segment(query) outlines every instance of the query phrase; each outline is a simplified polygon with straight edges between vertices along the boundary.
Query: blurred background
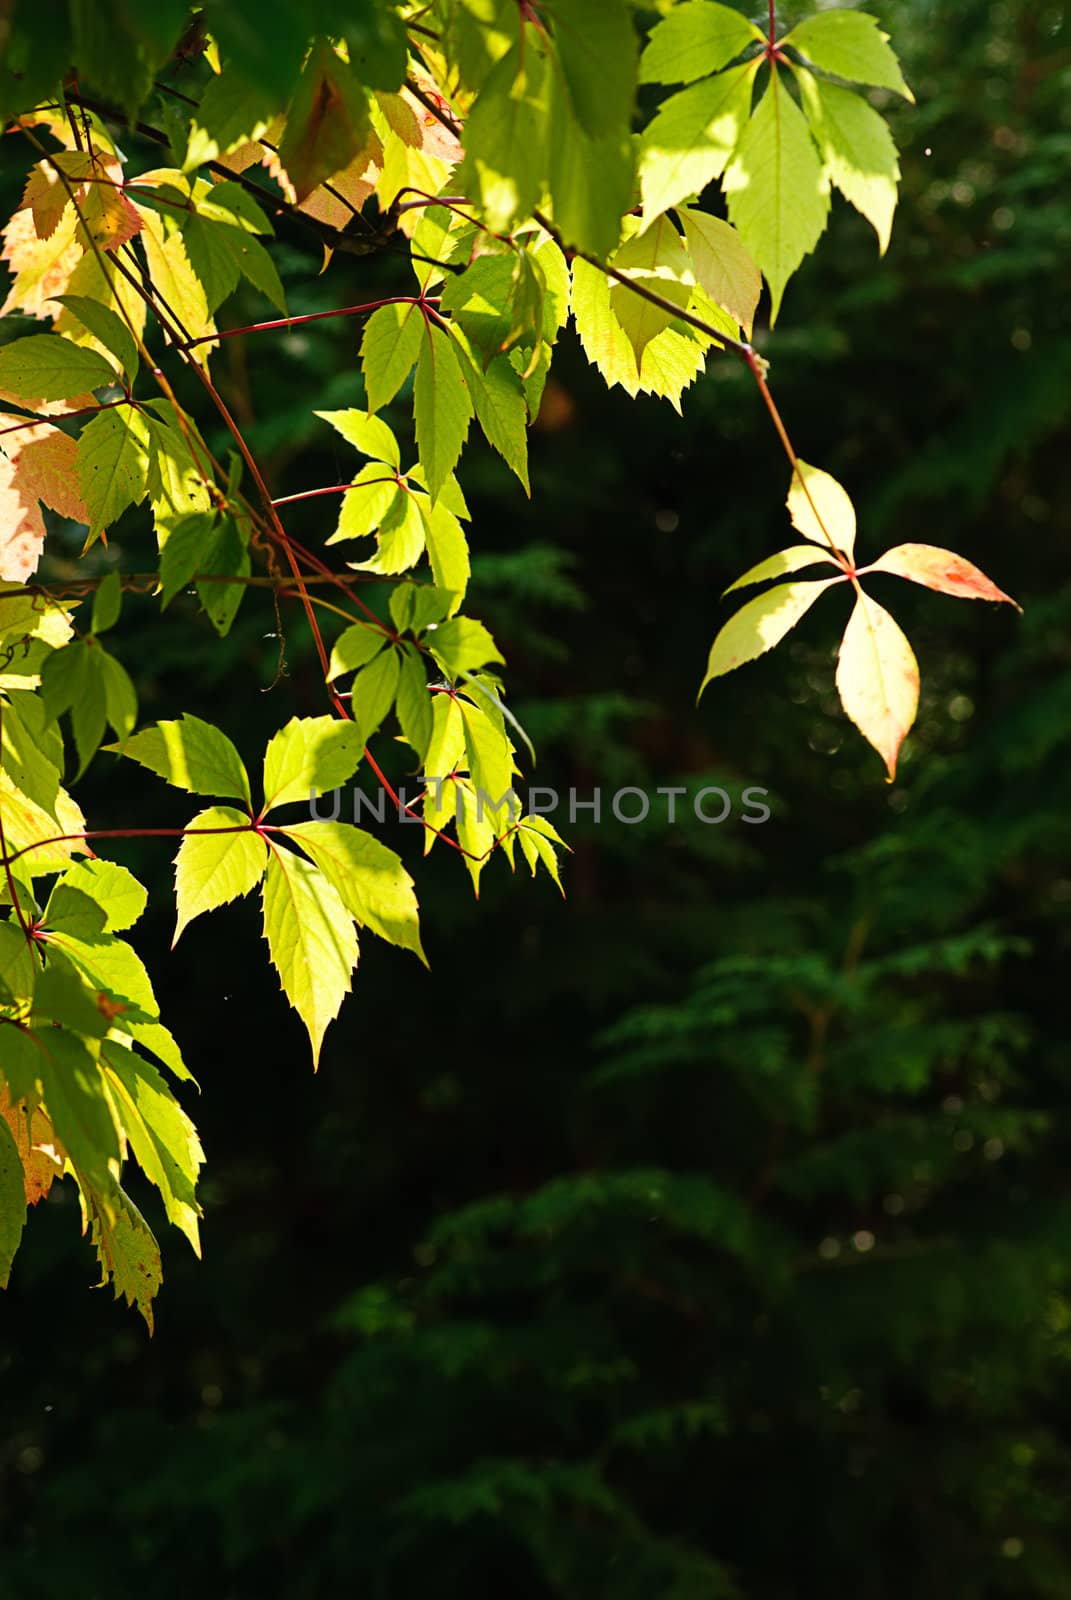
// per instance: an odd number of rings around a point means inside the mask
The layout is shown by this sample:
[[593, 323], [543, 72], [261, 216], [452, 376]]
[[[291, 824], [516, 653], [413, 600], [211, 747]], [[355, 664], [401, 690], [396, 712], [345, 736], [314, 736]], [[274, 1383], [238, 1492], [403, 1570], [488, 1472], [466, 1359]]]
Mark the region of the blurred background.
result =
[[[154, 896], [135, 940], [203, 1091], [187, 1099], [206, 1144], [204, 1263], [198, 1263], [135, 1178], [131, 1189], [165, 1246], [156, 1335], [100, 1291], [69, 1184], [33, 1214], [0, 1315], [0, 1572], [11, 1595], [311, 1600], [338, 1586], [363, 1598], [513, 1596], [520, 1600], [784, 1600], [849, 1591], [863, 1600], [971, 1600], [1071, 1594], [1071, 1054], [1065, 993], [1071, 938], [1071, 453], [1070, 25], [1061, 3], [905, 0], [881, 6], [919, 105], [891, 107], [905, 178], [893, 245], [879, 264], [871, 230], [838, 199], [830, 232], [790, 286], [770, 356], [773, 387], [801, 455], [841, 478], [858, 504], [863, 558], [905, 539], [955, 547], [1025, 605], [1025, 616], [875, 579], [914, 644], [924, 678], [920, 714], [895, 787], [840, 712], [832, 683], [843, 596], [816, 608], [776, 653], [694, 699], [729, 580], [786, 541], [787, 467], [746, 372], [716, 356], [677, 417], [665, 403], [607, 392], [566, 333], [532, 445], [532, 503], [481, 442], [467, 449], [461, 475], [474, 512], [471, 612], [486, 620], [506, 654], [512, 703], [538, 746], [535, 782], [560, 788], [767, 787], [767, 824], [667, 822], [567, 824], [566, 898], [493, 862], [477, 905], [457, 854], [439, 847], [417, 873], [431, 972], [372, 939], [314, 1078], [302, 1028], [282, 1000], [250, 902], [197, 921], [174, 952], [169, 854], [153, 842], [115, 845]], [[138, 680], [144, 720], [183, 707], [217, 721], [252, 757], [282, 719], [323, 709], [318, 673], [295, 607], [287, 615], [286, 678], [278, 683], [272, 607], [252, 593], [222, 646], [192, 602], [128, 601], [114, 647]], [[353, 465], [311, 409], [361, 403], [356, 322], [331, 321], [224, 344], [213, 370], [281, 495], [342, 479]], [[335, 258], [325, 275], [299, 235], [283, 231], [277, 253], [295, 313], [367, 298], [405, 280], [403, 260]], [[188, 815], [156, 780], [102, 755], [77, 792], [92, 825], [181, 825]], [[334, 501], [293, 506], [287, 527], [314, 545], [334, 529]], [[111, 551], [127, 571], [151, 566], [147, 527], [131, 515]], [[389, 821], [377, 832], [416, 866], [421, 833]], [[234, 326], [265, 315], [258, 300], [233, 300]]]

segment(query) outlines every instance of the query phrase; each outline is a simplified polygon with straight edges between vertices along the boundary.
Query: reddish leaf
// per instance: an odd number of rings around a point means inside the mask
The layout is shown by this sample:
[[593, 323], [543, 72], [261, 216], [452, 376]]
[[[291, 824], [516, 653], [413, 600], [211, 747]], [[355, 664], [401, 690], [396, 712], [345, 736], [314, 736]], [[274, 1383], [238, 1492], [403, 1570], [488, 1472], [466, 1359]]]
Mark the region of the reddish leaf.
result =
[[1022, 609], [1013, 599], [998, 588], [973, 564], [953, 552], [931, 545], [908, 543], [890, 549], [864, 571], [892, 573], [936, 591], [967, 599], [980, 599], [1011, 604], [1018, 612]]

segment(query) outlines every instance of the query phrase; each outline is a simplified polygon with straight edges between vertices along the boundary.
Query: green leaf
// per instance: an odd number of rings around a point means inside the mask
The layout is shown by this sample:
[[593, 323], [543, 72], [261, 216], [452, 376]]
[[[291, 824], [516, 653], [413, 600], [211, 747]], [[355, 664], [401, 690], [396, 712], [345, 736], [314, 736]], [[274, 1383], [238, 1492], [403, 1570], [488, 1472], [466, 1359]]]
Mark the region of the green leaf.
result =
[[429, 623], [442, 621], [449, 614], [455, 598], [451, 592], [425, 583], [407, 582], [396, 585], [391, 595], [389, 605], [392, 620], [398, 633], [409, 631], [419, 635]]
[[271, 849], [263, 887], [264, 933], [285, 994], [308, 1030], [315, 1068], [326, 1028], [337, 1015], [345, 994], [351, 990], [351, 974], [358, 958], [358, 945], [352, 917], [330, 880], [294, 852]]
[[[148, 974], [138, 955], [128, 943], [109, 935], [76, 936], [57, 931], [48, 935], [48, 947], [51, 957], [49, 971], [61, 971], [58, 956], [85, 979], [94, 991], [105, 993], [149, 1018], [157, 1018], [159, 1010]], [[42, 991], [38, 983], [35, 1007]], [[81, 1027], [82, 1033], [91, 1031], [88, 1024]]]
[[755, 312], [761, 292], [761, 273], [734, 228], [721, 219], [700, 211], [679, 208], [680, 214], [696, 279], [713, 301], [729, 313], [742, 328], [747, 339], [751, 337]]
[[201, 555], [198, 567], [197, 592], [205, 613], [220, 637], [227, 635], [246, 593], [246, 586], [240, 582], [220, 581], [247, 577], [252, 569], [248, 548], [248, 527], [227, 516], [221, 516], [216, 520], [211, 537]]
[[[264, 838], [250, 829], [249, 816], [227, 807], [209, 807], [191, 819], [175, 860], [175, 877], [177, 908], [177, 926], [172, 944], [176, 944], [186, 925], [196, 917], [245, 895], [259, 882], [266, 866], [267, 848]], [[218, 833], [199, 831], [226, 828], [243, 830], [238, 832]]]
[[387, 637], [381, 629], [359, 622], [346, 629], [336, 642], [332, 650], [327, 681], [332, 682], [344, 673], [360, 670], [379, 653], [387, 642]]
[[462, 700], [461, 705], [468, 768], [476, 794], [476, 801], [485, 816], [489, 818], [496, 838], [508, 829], [520, 813], [520, 802], [513, 790], [514, 765], [512, 747], [502, 731], [482, 709]]
[[419, 508], [423, 522], [428, 555], [436, 587], [452, 594], [451, 609], [456, 610], [461, 603], [467, 588], [470, 574], [469, 552], [465, 533], [457, 516], [447, 507], [445, 494], [434, 506], [421, 504]]
[[825, 580], [806, 580], [778, 586], [748, 603], [721, 628], [712, 645], [706, 673], [699, 691], [699, 698], [712, 679], [756, 658], [775, 646], [800, 619], [824, 590], [842, 580], [834, 578]]
[[713, 0], [682, 0], [652, 30], [640, 63], [641, 81], [648, 83], [687, 83], [720, 71], [754, 42], [764, 43], [764, 36], [758, 27], [736, 11]]
[[116, 1041], [107, 1041], [101, 1052], [106, 1078], [117, 1104], [125, 1136], [136, 1160], [162, 1196], [167, 1217], [186, 1237], [199, 1257], [200, 1253], [198, 1222], [201, 1211], [196, 1199], [195, 1184], [204, 1157], [194, 1126], [153, 1066]]
[[522, 382], [506, 356], [497, 356], [483, 372], [461, 330], [455, 330], [455, 339], [460, 349], [465, 377], [479, 423], [488, 441], [508, 464], [530, 496], [527, 457], [527, 406]]
[[352, 409], [338, 411], [318, 411], [314, 413], [333, 427], [351, 444], [374, 460], [383, 462], [397, 471], [400, 467], [400, 451], [392, 430], [381, 418]]
[[463, 672], [471, 672], [491, 662], [503, 662], [503, 658], [487, 628], [477, 620], [465, 617], [456, 617], [427, 631], [427, 644], [436, 660], [446, 673], [452, 678]]
[[87, 1183], [80, 1169], [77, 1173], [85, 1212], [102, 1271], [101, 1285], [111, 1280], [116, 1300], [122, 1298], [141, 1312], [151, 1335], [153, 1329], [152, 1301], [162, 1282], [159, 1246], [140, 1213], [122, 1190], [112, 1183], [104, 1193]]
[[640, 174], [644, 219], [649, 220], [683, 200], [698, 194], [711, 180], [722, 175], [747, 123], [754, 81], [758, 68], [757, 59], [684, 89], [667, 100], [642, 135], [640, 150]]
[[877, 20], [864, 12], [848, 9], [828, 9], [805, 19], [781, 40], [782, 45], [792, 46], [817, 67], [849, 81], [892, 90], [913, 103], [914, 97], [903, 78], [897, 58]]
[[422, 656], [413, 646], [406, 644], [402, 648], [400, 673], [396, 696], [396, 709], [403, 736], [421, 762], [426, 754], [431, 737], [433, 723], [432, 702]]
[[360, 743], [367, 744], [390, 711], [397, 691], [400, 667], [398, 653], [393, 647], [382, 652], [358, 673], [353, 683], [351, 705], [360, 733]]
[[797, 75], [804, 111], [834, 185], [874, 227], [882, 255], [888, 246], [897, 200], [900, 172], [895, 144], [885, 120], [857, 94], [814, 78], [808, 71], [800, 70]]
[[631, 397], [642, 391], [663, 395], [679, 411], [682, 392], [703, 369], [706, 340], [673, 327], [666, 327], [646, 344], [638, 367], [632, 344], [613, 309], [609, 280], [602, 271], [577, 257], [573, 265], [572, 307], [578, 333], [587, 358], [596, 365], [610, 387], [620, 384]]
[[288, 109], [285, 130], [279, 148], [279, 157], [300, 202], [324, 181], [345, 169], [365, 147], [370, 131], [368, 96], [349, 66], [325, 40], [315, 41]]
[[[100, 301], [86, 296], [68, 295], [56, 296], [57, 301], [71, 311], [93, 337], [108, 349], [118, 362], [128, 381], [132, 384], [137, 376], [139, 364], [139, 353], [133, 334], [119, 315]], [[113, 374], [106, 382], [115, 382]]]
[[408, 377], [418, 358], [425, 325], [423, 313], [416, 304], [394, 304], [379, 307], [371, 316], [365, 325], [360, 351], [369, 412], [377, 411], [392, 400]]
[[826, 225], [829, 209], [829, 182], [812, 141], [804, 116], [789, 94], [780, 74], [774, 69], [762, 101], [743, 134], [723, 180], [730, 218], [746, 247], [764, 273], [771, 291], [771, 324], [775, 323], [787, 281], [818, 240]]
[[8, 997], [15, 1002], [29, 998], [33, 993], [36, 967], [31, 947], [16, 920], [0, 921], [0, 984]]
[[78, 1168], [96, 1188], [109, 1188], [115, 1181], [120, 1152], [118, 1132], [99, 1065], [87, 1044], [63, 1027], [51, 1027], [39, 1032], [38, 1074], [47, 1111], [58, 1138]]
[[551, 81], [549, 104], [549, 171], [550, 205], [553, 220], [567, 245], [592, 251], [603, 257], [612, 253], [621, 238], [621, 218], [633, 203], [634, 158], [631, 138], [623, 133], [593, 140], [578, 126], [573, 116], [566, 89], [555, 73]]
[[201, 795], [234, 797], [250, 802], [250, 788], [247, 774], [236, 748], [221, 730], [185, 712], [178, 720], [160, 723], [133, 736], [126, 743], [121, 753], [164, 779], [173, 786]]
[[69, 709], [79, 762], [78, 777], [83, 773], [102, 742], [106, 724], [110, 724], [121, 743], [134, 728], [137, 711], [136, 693], [131, 680], [122, 665], [93, 638], [77, 641], [47, 658], [42, 669], [42, 693], [51, 714], [56, 717]]
[[79, 491], [89, 513], [91, 536], [95, 537], [112, 525], [129, 506], [140, 503], [148, 490], [149, 468], [149, 439], [148, 426], [143, 414], [130, 405], [106, 409], [91, 419], [80, 435], [77, 444], [77, 470]]
[[580, 127], [593, 139], [629, 132], [635, 91], [638, 50], [630, 8], [623, 0], [556, 0], [554, 11], [554, 37], [562, 70]]
[[0, 348], [0, 387], [27, 402], [65, 400], [115, 383], [116, 376], [111, 364], [96, 352], [55, 334], [40, 334], [17, 339]]
[[481, 367], [510, 346], [513, 323], [513, 298], [517, 289], [520, 258], [528, 252], [478, 256], [463, 273], [450, 276], [442, 291], [441, 309], [448, 312], [482, 356]]
[[787, 573], [820, 563], [835, 564], [833, 556], [811, 544], [787, 548], [753, 566], [723, 592], [727, 594], [740, 588], [782, 576]]
[[327, 540], [329, 544], [369, 535], [386, 522], [392, 527], [405, 519], [408, 488], [399, 482], [395, 468], [376, 461], [362, 468], [343, 497], [337, 529]]
[[[682, 311], [688, 306], [695, 280], [688, 253], [675, 226], [667, 216], [661, 215], [623, 244], [613, 257], [612, 265], [642, 287], [654, 291]], [[648, 343], [673, 321], [673, 312], [654, 304], [632, 290], [628, 285], [614, 282], [610, 290], [610, 303], [614, 314], [627, 335], [639, 362]]]
[[846, 490], [829, 474], [799, 459], [795, 467], [786, 503], [793, 525], [803, 536], [828, 549], [832, 546], [843, 553], [849, 561], [854, 560], [856, 529], [856, 516], [853, 504]]
[[919, 670], [911, 646], [890, 613], [860, 590], [838, 654], [836, 685], [845, 713], [884, 760], [889, 783], [895, 780], [899, 748], [916, 717], [919, 694]]
[[119, 932], [139, 921], [147, 903], [147, 891], [127, 869], [116, 863], [98, 858], [73, 864], [54, 885], [46, 907], [43, 920], [47, 929], [69, 932], [79, 938], [103, 932]]
[[27, 1210], [22, 1163], [17, 1146], [5, 1119], [0, 1115], [0, 1287], [7, 1289], [12, 1264], [20, 1243]]
[[180, 590], [185, 587], [200, 569], [214, 540], [217, 521], [216, 514], [204, 512], [181, 517], [167, 530], [160, 554], [159, 572], [161, 587], [161, 609], [165, 608]]
[[414, 414], [418, 447], [432, 501], [436, 501], [459, 458], [473, 413], [472, 398], [451, 337], [440, 328], [429, 326], [426, 330], [418, 362], [414, 391]]
[[137, 697], [133, 682], [121, 663], [98, 644], [89, 654], [90, 667], [101, 677], [107, 719], [116, 734], [121, 745], [133, 730], [137, 720]]
[[524, 855], [533, 877], [536, 873], [537, 863], [541, 862], [560, 891], [564, 896], [564, 889], [561, 882], [555, 845], [564, 848], [564, 843], [547, 818], [539, 815], [523, 817], [516, 831]]
[[463, 193], [469, 192], [489, 230], [494, 233], [505, 233], [514, 222], [528, 216], [537, 203], [543, 172], [548, 124], [546, 64], [534, 42], [522, 51], [519, 42], [497, 61], [487, 77], [465, 124], [465, 157], [456, 179]]
[[[379, 522], [376, 553], [366, 561], [349, 563], [354, 569], [392, 575], [406, 570], [418, 562], [424, 550], [425, 534], [419, 501], [423, 501], [424, 497], [415, 495], [407, 486], [396, 490], [390, 508]], [[343, 530], [343, 520], [332, 540], [348, 536]], [[347, 509], [344, 505], [343, 519], [347, 516]]]
[[312, 821], [288, 827], [285, 834], [300, 846], [337, 891], [345, 907], [361, 927], [398, 946], [412, 951], [427, 965], [420, 939], [418, 908], [413, 882], [397, 855], [367, 832], [339, 822]]
[[293, 718], [269, 741], [264, 760], [264, 812], [295, 801], [309, 801], [339, 786], [351, 776], [361, 759], [363, 740], [355, 724], [326, 715], [314, 718]]
[[92, 612], [91, 630], [95, 635], [110, 629], [118, 620], [121, 612], [122, 598], [121, 578], [118, 572], [113, 570], [102, 579], [94, 597]]

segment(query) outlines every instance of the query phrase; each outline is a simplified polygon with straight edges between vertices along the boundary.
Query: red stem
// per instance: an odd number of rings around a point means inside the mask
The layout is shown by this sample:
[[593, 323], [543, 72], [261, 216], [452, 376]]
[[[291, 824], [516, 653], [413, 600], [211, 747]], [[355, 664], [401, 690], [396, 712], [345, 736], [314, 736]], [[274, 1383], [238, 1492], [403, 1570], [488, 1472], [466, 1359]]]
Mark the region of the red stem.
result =
[[180, 347], [187, 350], [201, 344], [261, 331], [288, 330], [303, 324], [327, 318], [362, 315], [392, 304], [421, 305], [422, 296], [392, 296], [368, 303], [304, 314], [290, 318], [275, 319], [237, 328], [229, 329], [185, 341]]

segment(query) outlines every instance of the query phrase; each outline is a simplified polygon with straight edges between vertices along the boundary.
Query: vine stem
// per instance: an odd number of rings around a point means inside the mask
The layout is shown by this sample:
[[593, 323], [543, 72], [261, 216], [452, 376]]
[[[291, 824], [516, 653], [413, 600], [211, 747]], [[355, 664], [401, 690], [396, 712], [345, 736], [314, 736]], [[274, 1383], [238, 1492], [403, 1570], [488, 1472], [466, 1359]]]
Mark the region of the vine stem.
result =
[[263, 331], [289, 330], [300, 325], [328, 318], [353, 316], [371, 313], [383, 307], [396, 304], [420, 306], [425, 303], [422, 296], [392, 296], [371, 302], [299, 315], [294, 317], [269, 320], [237, 328], [222, 330], [185, 341], [178, 348], [189, 350], [201, 344]]

